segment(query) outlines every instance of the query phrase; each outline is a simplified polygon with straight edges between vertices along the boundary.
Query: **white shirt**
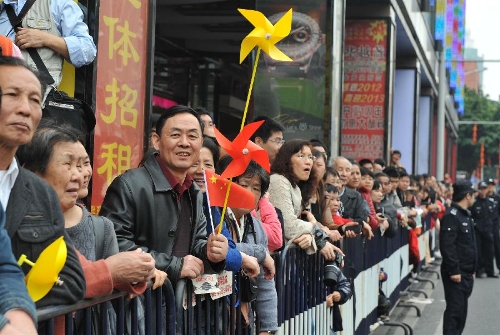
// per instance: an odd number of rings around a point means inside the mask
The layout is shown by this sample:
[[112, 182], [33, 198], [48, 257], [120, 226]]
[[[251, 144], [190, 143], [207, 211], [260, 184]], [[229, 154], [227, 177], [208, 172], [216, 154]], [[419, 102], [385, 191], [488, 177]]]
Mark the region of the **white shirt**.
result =
[[0, 201], [2, 205], [4, 210], [6, 211], [8, 203], [9, 198], [16, 179], [19, 174], [19, 168], [15, 157], [7, 170], [0, 170]]
[[[245, 216], [242, 216], [239, 221], [239, 224], [236, 224], [236, 226], [238, 237], [238, 241], [242, 241], [245, 228]], [[238, 221], [236, 219], [235, 215], [232, 210], [228, 207], [226, 209], [227, 214], [233, 221], [238, 223]]]

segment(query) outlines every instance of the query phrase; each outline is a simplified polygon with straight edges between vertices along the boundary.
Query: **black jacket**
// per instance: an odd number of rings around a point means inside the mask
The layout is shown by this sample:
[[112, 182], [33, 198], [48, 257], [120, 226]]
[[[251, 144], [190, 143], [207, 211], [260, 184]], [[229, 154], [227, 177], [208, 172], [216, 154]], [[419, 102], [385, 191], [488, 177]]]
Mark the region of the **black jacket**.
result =
[[361, 220], [366, 222], [369, 214], [368, 210], [368, 206], [365, 201], [361, 194], [357, 191], [348, 188], [344, 186], [344, 192], [340, 198], [342, 205], [341, 209], [344, 209], [341, 213], [341, 217], [351, 219], [354, 221], [358, 222]]
[[[31, 172], [23, 168], [19, 168], [19, 173], [12, 189], [6, 211], [6, 222], [5, 227], [11, 240], [13, 253], [17, 260], [24, 253], [30, 261], [35, 262], [43, 250], [60, 236], [64, 236], [67, 248], [67, 255], [66, 262], [59, 275], [64, 284], [54, 285], [48, 294], [36, 303], [37, 308], [53, 305], [68, 305], [73, 304], [83, 299], [85, 294], [85, 281], [83, 271], [71, 240], [65, 230], [65, 221], [60, 206], [59, 200], [53, 188]], [[23, 264], [22, 269], [26, 275], [32, 268]]]
[[477, 229], [481, 231], [488, 231], [492, 229], [494, 220], [496, 217], [496, 210], [497, 212], [495, 201], [492, 197], [488, 196], [484, 198], [477, 197], [475, 202], [473, 206], [469, 208], [471, 215], [474, 220]]
[[443, 260], [441, 267], [443, 272], [449, 275], [464, 274], [471, 274], [475, 273], [477, 266], [477, 253], [474, 228], [473, 221], [468, 210], [462, 208], [455, 203], [452, 203], [451, 207], [447, 209], [441, 221], [440, 242], [440, 248]]
[[[158, 153], [152, 153], [145, 161], [142, 167], [132, 169], [115, 178], [108, 189], [99, 214], [105, 216], [114, 223], [120, 251], [136, 250], [139, 246], [154, 257], [156, 262], [156, 268], [167, 272], [169, 280], [175, 285], [179, 278], [182, 267], [182, 258], [171, 256], [176, 236], [177, 223], [179, 212], [175, 193], [162, 171], [155, 157]], [[192, 203], [192, 227], [191, 254], [203, 260], [205, 273], [223, 271], [226, 262], [213, 263], [208, 261], [206, 254], [206, 219], [203, 212], [203, 200], [202, 193], [194, 182], [188, 190]]]

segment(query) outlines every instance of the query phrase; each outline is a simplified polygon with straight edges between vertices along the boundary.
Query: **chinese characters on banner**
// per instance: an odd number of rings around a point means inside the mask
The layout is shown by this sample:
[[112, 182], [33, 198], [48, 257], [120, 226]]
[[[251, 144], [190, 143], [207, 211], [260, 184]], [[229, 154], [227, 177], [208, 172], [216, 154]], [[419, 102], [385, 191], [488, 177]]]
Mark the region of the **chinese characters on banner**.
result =
[[346, 157], [355, 159], [362, 158], [374, 159], [383, 157], [384, 153], [386, 90], [386, 77], [388, 38], [387, 34], [388, 28], [386, 21], [376, 20], [347, 20], [346, 25], [344, 52], [344, 84], [342, 118], [341, 154]]
[[149, 1], [139, 0], [126, 0], [121, 2], [119, 7], [114, 1], [101, 1], [99, 15], [99, 31], [97, 67], [96, 98], [96, 124], [94, 142], [94, 159], [93, 192], [91, 200], [91, 209], [94, 214], [98, 213], [108, 186], [114, 178], [127, 170], [138, 166], [143, 154], [144, 128], [144, 106], [147, 78], [146, 69], [147, 59], [148, 13]]

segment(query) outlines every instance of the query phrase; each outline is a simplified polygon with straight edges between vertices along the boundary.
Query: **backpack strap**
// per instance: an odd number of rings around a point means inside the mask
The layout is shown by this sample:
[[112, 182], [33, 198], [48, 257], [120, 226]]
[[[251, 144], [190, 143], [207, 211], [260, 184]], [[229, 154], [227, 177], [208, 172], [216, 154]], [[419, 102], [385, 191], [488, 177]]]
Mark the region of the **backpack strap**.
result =
[[95, 252], [96, 260], [103, 259], [104, 255], [105, 233], [106, 224], [104, 218], [100, 216], [91, 215], [92, 220], [93, 222], [95, 238]]
[[[19, 15], [15, 15], [14, 8], [10, 5], [5, 5], [5, 9], [8, 17], [13, 29], [17, 33], [19, 27], [21, 27], [22, 21], [24, 17], [34, 4], [36, 0], [28, 0], [23, 7]], [[47, 85], [51, 85], [55, 83], [47, 68], [43, 62], [36, 48], [26, 48], [25, 50], [27, 51], [34, 62], [44, 81]]]

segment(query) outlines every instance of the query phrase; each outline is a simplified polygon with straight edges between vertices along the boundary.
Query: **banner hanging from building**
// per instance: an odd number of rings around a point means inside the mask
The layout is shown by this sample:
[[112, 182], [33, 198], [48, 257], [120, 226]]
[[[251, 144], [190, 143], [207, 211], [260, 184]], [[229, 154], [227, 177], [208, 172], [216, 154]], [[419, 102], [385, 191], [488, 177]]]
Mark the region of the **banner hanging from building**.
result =
[[94, 140], [93, 175], [91, 206], [91, 211], [95, 214], [99, 212], [107, 188], [114, 178], [131, 168], [137, 167], [143, 157], [144, 131], [144, 111], [147, 80], [148, 21], [149, 1], [133, 0], [123, 0], [118, 7], [114, 1], [101, 1], [99, 12], [99, 30], [96, 85], [96, 124]]
[[383, 20], [346, 20], [344, 58], [344, 79], [341, 136], [341, 155], [355, 160], [363, 158], [374, 159], [384, 157], [386, 119], [387, 79], [388, 23]]

